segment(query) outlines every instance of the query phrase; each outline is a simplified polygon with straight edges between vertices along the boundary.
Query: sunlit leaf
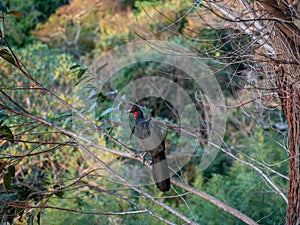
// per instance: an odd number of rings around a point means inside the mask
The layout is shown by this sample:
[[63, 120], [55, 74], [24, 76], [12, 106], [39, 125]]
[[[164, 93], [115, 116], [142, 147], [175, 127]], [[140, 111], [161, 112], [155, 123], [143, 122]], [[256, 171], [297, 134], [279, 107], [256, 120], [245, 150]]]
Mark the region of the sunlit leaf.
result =
[[114, 108], [109, 108], [107, 109], [100, 115], [101, 117], [110, 113], [116, 109]]
[[12, 15], [19, 18], [22, 17], [22, 13], [15, 11], [9, 11], [8, 14]]
[[1, 57], [10, 63], [16, 66], [17, 66], [16, 62], [14, 58], [11, 54], [7, 49], [1, 49], [0, 52], [0, 57]]
[[94, 102], [88, 110], [88, 112], [90, 112], [96, 107], [97, 103], [96, 101], [95, 104]]
[[96, 93], [92, 95], [91, 93], [88, 98], [91, 99], [98, 98], [99, 94], [100, 93]]
[[0, 138], [5, 138], [12, 143], [14, 142], [14, 138], [13, 134], [10, 129], [10, 128], [5, 125], [2, 125], [0, 128]]
[[65, 125], [69, 123], [71, 124], [72, 122], [72, 117], [67, 117], [64, 122], [63, 125]]
[[204, 0], [198, 0], [196, 4], [197, 7], [200, 7], [203, 1]]
[[2, 20], [0, 23], [0, 30], [1, 38], [2, 42], [5, 36], [4, 33], [4, 28]]
[[74, 65], [69, 68], [69, 70], [72, 70], [81, 66], [77, 64]]
[[98, 95], [98, 93], [95, 93], [97, 92], [93, 89], [92, 89], [89, 94], [88, 98], [91, 99], [93, 98], [91, 97], [95, 97], [93, 96]]
[[106, 95], [114, 95], [118, 94], [118, 89], [108, 92], [106, 92]]

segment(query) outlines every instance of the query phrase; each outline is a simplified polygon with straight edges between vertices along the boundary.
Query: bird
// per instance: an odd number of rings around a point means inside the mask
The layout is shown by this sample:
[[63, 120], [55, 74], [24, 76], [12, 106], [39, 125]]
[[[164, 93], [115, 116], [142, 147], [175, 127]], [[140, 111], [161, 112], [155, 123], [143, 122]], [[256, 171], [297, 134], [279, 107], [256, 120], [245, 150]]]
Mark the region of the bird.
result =
[[161, 132], [158, 126], [153, 122], [151, 118], [145, 118], [142, 111], [138, 106], [134, 105], [129, 111], [129, 113], [132, 113], [134, 117], [134, 124], [132, 128], [132, 132], [134, 136], [138, 139], [138, 142], [145, 151], [146, 153], [150, 153], [152, 160], [151, 164], [152, 168], [152, 174], [154, 181], [156, 185], [160, 191], [165, 192], [170, 190], [170, 177], [168, 165], [166, 158], [165, 151], [165, 141]]

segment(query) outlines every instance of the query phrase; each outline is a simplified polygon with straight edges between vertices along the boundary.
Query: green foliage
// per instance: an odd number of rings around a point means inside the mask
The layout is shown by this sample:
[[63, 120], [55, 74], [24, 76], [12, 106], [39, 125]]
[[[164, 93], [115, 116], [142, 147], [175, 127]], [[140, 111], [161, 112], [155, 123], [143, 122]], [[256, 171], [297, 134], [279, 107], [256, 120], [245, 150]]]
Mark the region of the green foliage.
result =
[[[165, 27], [170, 26], [169, 30], [171, 29], [180, 33], [185, 32], [184, 27], [188, 22], [185, 18], [180, 19], [189, 7], [189, 5], [184, 3], [180, 4], [176, 1], [123, 1], [115, 2], [111, 5], [94, 5], [92, 13], [87, 14], [80, 19], [80, 25], [77, 21], [69, 20], [80, 14], [81, 4], [88, 4], [93, 5], [95, 2], [91, 0], [85, 1], [79, 0], [71, 2], [69, 6], [58, 9], [55, 14], [51, 15], [48, 21], [44, 24], [39, 23], [35, 35], [52, 46], [64, 48], [77, 56], [85, 55], [92, 56], [101, 51], [106, 51], [110, 50], [116, 46], [123, 44], [136, 39], [137, 35], [141, 29], [153, 33], [159, 33], [160, 39], [167, 39], [173, 36], [169, 32], [163, 31]], [[133, 22], [138, 19], [138, 24]], [[53, 33], [58, 33], [54, 37]], [[125, 7], [129, 5], [132, 7]], [[178, 21], [173, 24], [177, 19]]]
[[[199, 175], [195, 180], [194, 185], [209, 193], [215, 197], [221, 199], [234, 208], [239, 209], [247, 215], [252, 215], [252, 218], [262, 224], [285, 224], [285, 211], [286, 205], [283, 199], [271, 189], [269, 185], [250, 167], [239, 162], [235, 161], [232, 165], [229, 172], [223, 175], [216, 173], [208, 180], [203, 184], [203, 178]], [[246, 145], [241, 151], [248, 154], [251, 157], [267, 163], [271, 168], [285, 175], [288, 173], [288, 162], [283, 160], [286, 158], [286, 152], [270, 138], [275, 138], [282, 141], [283, 136], [274, 132], [268, 133], [264, 132], [259, 127], [255, 131], [253, 138], [245, 137], [240, 141]], [[202, 199], [198, 205], [204, 205], [200, 213], [199, 222], [207, 224], [244, 224], [230, 215], [221, 211], [213, 205], [205, 203]], [[272, 173], [260, 165], [252, 162], [266, 174], [268, 174], [275, 183], [285, 191], [287, 187], [287, 181], [276, 174]], [[247, 160], [243, 154], [236, 154], [240, 159]]]
[[[187, 171], [185, 178], [193, 182], [193, 186], [207, 192], [217, 198], [249, 215], [255, 220], [262, 224], [284, 224], [285, 219], [285, 203], [280, 196], [273, 192], [270, 188], [252, 168], [238, 162], [234, 162], [229, 171], [225, 174], [214, 173], [211, 178], [207, 179], [200, 170]], [[182, 194], [182, 197], [174, 197], [170, 199], [160, 199], [168, 204], [172, 207], [201, 224], [222, 224], [226, 225], [241, 224], [245, 224], [212, 204], [194, 195], [184, 195], [185, 191], [175, 187], [176, 192], [171, 191], [170, 196], [177, 194]], [[75, 193], [70, 191], [66, 192], [65, 199], [61, 199], [52, 197], [49, 202], [50, 205], [72, 209], [80, 209], [84, 211], [112, 212], [127, 211], [135, 209], [126, 202], [104, 192], [93, 192], [82, 190]], [[97, 223], [110, 224], [140, 224], [141, 221], [146, 224], [163, 224], [159, 221], [147, 214], [140, 214], [132, 216], [111, 216], [89, 215], [77, 214], [75, 218], [72, 213], [57, 210], [45, 209], [42, 215], [42, 221], [46, 221], [54, 225], [64, 224], [66, 220], [78, 224], [93, 224]], [[288, 163], [281, 160], [285, 157], [285, 152], [277, 145], [268, 141], [267, 137], [271, 136], [275, 138], [277, 134], [265, 134], [261, 129], [257, 128], [252, 139], [248, 137], [244, 137], [244, 143], [249, 143], [248, 148], [240, 151], [251, 152], [250, 157], [257, 157], [259, 154], [260, 159], [272, 164], [285, 175], [287, 174]], [[130, 196], [130, 200], [175, 223], [181, 223], [174, 216], [156, 206], [150, 201], [141, 197], [134, 192], [129, 191], [122, 191], [122, 196]], [[105, 179], [99, 179], [96, 186], [110, 190], [122, 190], [122, 185], [115, 183], [114, 184]], [[274, 174], [269, 174], [275, 183], [285, 189], [288, 181], [281, 179]], [[145, 188], [146, 190], [158, 197], [163, 195], [151, 186]], [[60, 220], [50, 220], [50, 218], [60, 218]], [[269, 171], [260, 168], [266, 173]], [[243, 158], [242, 154], [236, 156]], [[278, 152], [272, 155], [271, 152]], [[276, 139], [280, 139], [279, 135]]]
[[9, 118], [9, 116], [5, 114], [5, 112], [2, 108], [0, 111], [0, 137], [1, 139], [5, 139], [13, 144], [14, 142], [14, 136], [11, 130], [8, 126], [3, 124], [3, 122]]
[[9, 173], [5, 173], [7, 174], [4, 174], [3, 180], [5, 188], [7, 189], [11, 189], [11, 185], [12, 179], [11, 175]]
[[[50, 145], [46, 145], [40, 146], [37, 141], [46, 142], [64, 141], [69, 139], [59, 135], [50, 128], [41, 126], [31, 125], [34, 120], [25, 117], [13, 116], [2, 109], [0, 112], [0, 136], [2, 140], [1, 145], [1, 156], [14, 155], [23, 155], [34, 152], [36, 156], [21, 158], [15, 161], [20, 171], [16, 170], [14, 166], [6, 161], [2, 162], [5, 173], [3, 178], [4, 186], [9, 193], [4, 192], [0, 193], [0, 197], [4, 198], [13, 197], [2, 206], [1, 216], [5, 214], [9, 215], [7, 221], [11, 220], [15, 217], [24, 213], [24, 209], [8, 206], [6, 204], [13, 204], [14, 201], [22, 201], [26, 204], [34, 205], [38, 206], [42, 204], [42, 200], [51, 196], [46, 190], [53, 191], [53, 185], [55, 190], [54, 193], [57, 197], [63, 197], [64, 192], [61, 188], [61, 182], [58, 187], [57, 169], [53, 170], [50, 165], [59, 165], [63, 160], [65, 156], [59, 151], [53, 157], [51, 161], [45, 160], [44, 154], [37, 154], [48, 149], [57, 149]], [[76, 78], [68, 69], [74, 64], [73, 56], [61, 53], [57, 50], [48, 48], [48, 45], [39, 44], [33, 45], [29, 45], [24, 48], [17, 50], [16, 53], [31, 72], [32, 76], [37, 77], [39, 81], [49, 88], [50, 88], [71, 104], [72, 96], [68, 95], [73, 89]], [[45, 117], [49, 120], [57, 123], [64, 127], [69, 127], [70, 112], [59, 106], [42, 92], [27, 88], [29, 83], [27, 79], [6, 62], [1, 64], [1, 70], [6, 71], [3, 75], [4, 79], [0, 79], [0, 87], [13, 87], [4, 92], [14, 96], [14, 100], [33, 114], [41, 117]], [[26, 215], [26, 219], [29, 224], [34, 223], [39, 221], [41, 216], [40, 212], [34, 210]], [[0, 103], [9, 106], [19, 111], [23, 111], [18, 107], [6, 99], [2, 98]], [[8, 142], [14, 143], [14, 132], [17, 132], [18, 138], [24, 141], [17, 144], [11, 145]], [[78, 156], [68, 162], [78, 165], [73, 160], [78, 159]], [[27, 134], [27, 129], [33, 130], [32, 134]], [[59, 150], [67, 150], [68, 148], [59, 147]], [[22, 182], [15, 182], [15, 178]], [[69, 155], [74, 155], [70, 150]], [[23, 124], [28, 124], [29, 128]], [[8, 139], [4, 143], [3, 139]], [[17, 87], [26, 87], [20, 89]]]
[[63, 198], [64, 193], [60, 186], [56, 184], [56, 185], [53, 186], [53, 188], [55, 191], [55, 195], [60, 198]]
[[23, 46], [28, 43], [32, 40], [31, 34], [31, 30], [35, 28], [36, 24], [40, 22], [44, 22], [59, 6], [68, 2], [67, 0], [29, 0], [25, 1], [21, 0], [10, 0], [7, 4], [7, 8], [17, 13], [9, 13], [14, 16], [7, 19], [6, 30], [7, 35], [10, 42], [16, 45]]
[[0, 52], [0, 57], [4, 59], [8, 62], [15, 66], [17, 66], [17, 64], [14, 58], [10, 52], [6, 49], [1, 49]]
[[[71, 96], [67, 97], [66, 94], [67, 92], [72, 90], [76, 77], [69, 70], [75, 60], [71, 55], [63, 53], [56, 49], [51, 49], [45, 44], [38, 43], [34, 45], [29, 45], [24, 48], [17, 50], [16, 54], [20, 57], [22, 61], [29, 69], [33, 77], [36, 77], [43, 85], [56, 91], [61, 92], [60, 96], [68, 101], [71, 101]], [[13, 85], [15, 81], [20, 85], [26, 85], [27, 80], [16, 72], [14, 68], [4, 64], [1, 69], [10, 70], [10, 74], [5, 74], [6, 85]], [[40, 97], [45, 97], [35, 93], [25, 90], [24, 92], [20, 92], [16, 91], [17, 95], [16, 96], [18, 101], [24, 102], [24, 95], [30, 95], [35, 94], [35, 98], [36, 102], [29, 103], [31, 104], [38, 104], [43, 103], [40, 101], [46, 101], [43, 99], [38, 98]]]

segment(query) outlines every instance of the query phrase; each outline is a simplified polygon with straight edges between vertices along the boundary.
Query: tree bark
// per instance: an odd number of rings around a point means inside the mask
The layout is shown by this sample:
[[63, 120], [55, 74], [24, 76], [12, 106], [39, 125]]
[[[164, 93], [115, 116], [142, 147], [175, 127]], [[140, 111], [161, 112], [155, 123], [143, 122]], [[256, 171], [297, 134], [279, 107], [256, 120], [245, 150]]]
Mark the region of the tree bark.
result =
[[292, 23], [291, 12], [288, 7], [288, 3], [280, 0], [266, 0], [258, 2], [258, 6], [272, 22], [273, 28], [270, 32], [271, 32], [269, 45], [271, 44], [275, 52], [274, 60], [267, 67], [274, 70], [276, 84], [281, 102], [282, 108], [286, 115], [288, 123], [289, 147], [289, 160], [290, 160], [288, 202], [286, 220], [286, 225], [300, 225], [300, 219], [300, 153], [300, 93], [300, 47], [300, 32], [296, 25]]

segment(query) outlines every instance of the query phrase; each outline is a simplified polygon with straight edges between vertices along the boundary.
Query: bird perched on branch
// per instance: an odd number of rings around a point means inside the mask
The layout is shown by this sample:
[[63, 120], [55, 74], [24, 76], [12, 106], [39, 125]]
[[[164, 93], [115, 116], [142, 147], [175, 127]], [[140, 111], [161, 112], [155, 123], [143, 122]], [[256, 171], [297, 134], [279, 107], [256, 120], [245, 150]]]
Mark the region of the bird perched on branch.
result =
[[136, 106], [134, 106], [128, 111], [133, 114], [135, 120], [134, 122], [133, 133], [138, 139], [139, 143], [145, 151], [151, 154], [152, 160], [152, 172], [153, 178], [158, 188], [163, 192], [170, 190], [170, 179], [169, 170], [165, 154], [165, 145], [163, 136], [158, 126], [149, 118], [145, 118], [140, 108]]

